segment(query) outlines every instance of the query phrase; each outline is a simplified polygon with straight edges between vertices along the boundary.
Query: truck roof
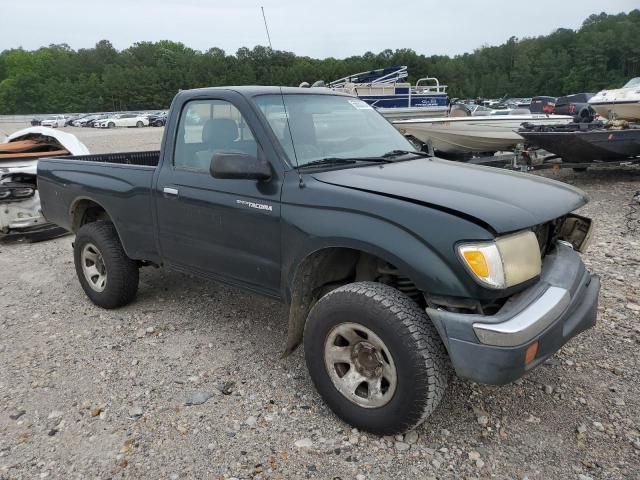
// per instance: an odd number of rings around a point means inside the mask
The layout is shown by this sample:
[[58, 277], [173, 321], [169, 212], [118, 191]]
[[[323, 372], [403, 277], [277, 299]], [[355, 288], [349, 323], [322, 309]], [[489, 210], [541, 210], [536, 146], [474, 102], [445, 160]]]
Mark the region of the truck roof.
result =
[[205, 94], [214, 94], [220, 90], [234, 91], [246, 97], [251, 97], [259, 95], [274, 94], [312, 94], [329, 95], [352, 96], [347, 94], [335, 91], [328, 88], [318, 87], [311, 88], [268, 86], [253, 85], [251, 86], [232, 86], [210, 87], [180, 91], [179, 95], [187, 97], [196, 97]]

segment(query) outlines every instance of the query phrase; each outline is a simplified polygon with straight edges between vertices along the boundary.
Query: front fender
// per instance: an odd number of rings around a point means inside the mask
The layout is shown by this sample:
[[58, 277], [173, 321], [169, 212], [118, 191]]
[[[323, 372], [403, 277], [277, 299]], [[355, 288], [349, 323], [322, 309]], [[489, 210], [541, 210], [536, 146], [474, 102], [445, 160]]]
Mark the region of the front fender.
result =
[[[360, 251], [377, 257], [395, 266], [421, 290], [435, 294], [443, 295], [447, 292], [455, 292], [459, 294], [465, 290], [464, 284], [441, 256], [428, 245], [406, 231], [401, 229], [387, 228], [386, 232], [377, 239], [365, 238], [357, 233], [363, 231], [356, 228], [360, 222], [355, 222], [353, 236], [315, 238], [298, 251], [296, 257], [291, 260], [284, 278], [288, 280], [286, 287], [289, 292], [298, 269], [312, 256], [323, 250], [333, 248], [345, 248]], [[396, 247], [402, 245], [401, 250]]]
[[[326, 257], [322, 252], [353, 250], [370, 254], [395, 266], [421, 290], [433, 295], [454, 296], [471, 296], [466, 280], [470, 281], [468, 274], [456, 271], [458, 260], [452, 263], [447, 251], [453, 249], [453, 243], [444, 250], [438, 248], [438, 243], [449, 243], [437, 234], [434, 242], [395, 222], [370, 214], [348, 210], [316, 209], [312, 212], [306, 207], [283, 206], [283, 216], [286, 220], [284, 233], [283, 264], [283, 285], [284, 297], [289, 305], [289, 321], [287, 342], [284, 355], [291, 353], [301, 342], [307, 315], [321, 294], [315, 287], [317, 283], [316, 271], [328, 276], [326, 284], [344, 277], [349, 271], [340, 269], [340, 260], [330, 262], [331, 268], [327, 270]], [[322, 235], [328, 231], [335, 235]], [[437, 211], [436, 215], [448, 215]]]
[[[290, 299], [290, 282], [295, 276], [297, 268], [313, 253], [326, 248], [350, 248], [374, 255], [394, 265], [421, 290], [434, 295], [449, 296], [474, 296], [478, 288], [459, 262], [454, 246], [457, 241], [468, 239], [491, 239], [491, 234], [477, 225], [446, 213], [404, 202], [403, 210], [393, 219], [367, 212], [343, 209], [316, 208], [303, 206], [283, 205], [283, 286], [285, 290], [285, 298]], [[412, 218], [413, 225], [403, 222], [401, 216]]]

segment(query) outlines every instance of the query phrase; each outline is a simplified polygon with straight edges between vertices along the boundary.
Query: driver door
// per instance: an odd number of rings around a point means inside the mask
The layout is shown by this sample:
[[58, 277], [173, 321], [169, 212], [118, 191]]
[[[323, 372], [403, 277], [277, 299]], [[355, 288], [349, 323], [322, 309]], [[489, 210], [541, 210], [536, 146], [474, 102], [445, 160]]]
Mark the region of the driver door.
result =
[[157, 179], [155, 192], [159, 242], [164, 261], [175, 267], [249, 287], [267, 294], [278, 295], [280, 284], [280, 196], [281, 180], [275, 173], [270, 180], [265, 181], [213, 178], [209, 171], [212, 157], [218, 151], [240, 151], [253, 156], [264, 155], [262, 148], [254, 136], [253, 130], [239, 110], [232, 102], [223, 98], [194, 100], [185, 104], [180, 116], [174, 150], [164, 162]]

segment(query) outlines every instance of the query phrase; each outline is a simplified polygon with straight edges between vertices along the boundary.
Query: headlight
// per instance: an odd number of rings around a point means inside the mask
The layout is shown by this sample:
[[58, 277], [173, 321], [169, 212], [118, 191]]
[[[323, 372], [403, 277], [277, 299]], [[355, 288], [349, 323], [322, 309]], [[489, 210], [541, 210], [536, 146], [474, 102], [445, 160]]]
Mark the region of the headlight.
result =
[[541, 257], [540, 250], [536, 235], [531, 230], [501, 237], [492, 242], [463, 243], [457, 246], [459, 255], [464, 265], [477, 280], [486, 286], [497, 289], [507, 288], [516, 285], [539, 275], [541, 271]]
[[35, 192], [35, 188], [28, 186], [12, 186], [0, 185], [0, 200], [7, 200], [20, 199], [27, 198], [33, 196]]
[[11, 189], [12, 191], [12, 196], [15, 198], [26, 198], [31, 196], [34, 195], [35, 189], [31, 187], [15, 187]]

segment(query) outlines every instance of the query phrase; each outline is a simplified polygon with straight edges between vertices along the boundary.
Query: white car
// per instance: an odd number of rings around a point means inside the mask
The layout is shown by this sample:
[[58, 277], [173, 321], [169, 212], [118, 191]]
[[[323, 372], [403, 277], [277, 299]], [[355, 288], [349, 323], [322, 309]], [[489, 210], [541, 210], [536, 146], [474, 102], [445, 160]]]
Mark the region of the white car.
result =
[[142, 116], [139, 116], [135, 114], [118, 114], [103, 120], [94, 123], [94, 126], [100, 128], [130, 127], [141, 127], [148, 126], [149, 122], [147, 118]]
[[42, 120], [40, 124], [42, 126], [56, 128], [60, 127], [64, 127], [66, 119], [63, 115], [52, 115], [54, 116], [49, 116]]

